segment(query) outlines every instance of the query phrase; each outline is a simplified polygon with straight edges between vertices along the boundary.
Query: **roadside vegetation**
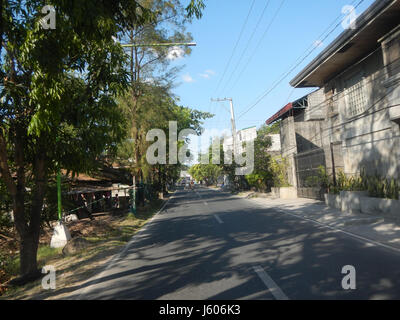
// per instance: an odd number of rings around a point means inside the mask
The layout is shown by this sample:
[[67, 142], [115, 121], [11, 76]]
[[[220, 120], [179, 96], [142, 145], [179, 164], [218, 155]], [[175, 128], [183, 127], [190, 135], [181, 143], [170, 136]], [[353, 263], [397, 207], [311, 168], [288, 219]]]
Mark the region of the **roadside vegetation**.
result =
[[194, 179], [200, 182], [205, 182], [206, 185], [215, 185], [223, 180], [223, 176], [227, 176], [230, 182], [230, 188], [235, 192], [239, 192], [245, 190], [252, 190], [262, 192], [270, 192], [272, 187], [285, 187], [289, 186], [287, 175], [287, 171], [288, 163], [286, 159], [278, 155], [271, 154], [268, 150], [272, 144], [270, 135], [279, 133], [279, 121], [269, 126], [264, 125], [257, 130], [257, 137], [254, 142], [254, 169], [252, 173], [243, 177], [235, 175], [236, 164], [228, 165], [224, 164], [224, 151], [222, 147], [223, 141], [220, 147], [220, 164], [212, 164], [212, 145], [209, 149], [209, 160], [210, 164], [198, 164], [194, 165], [190, 168], [189, 172]]
[[[107, 260], [111, 259], [114, 254], [118, 253], [125, 244], [159, 211], [165, 201], [157, 200], [139, 208], [136, 214], [128, 213], [116, 215], [97, 217], [95, 223], [88, 219], [72, 222], [67, 225], [72, 235], [88, 242], [88, 247], [73, 254], [66, 255], [61, 248], [57, 249], [50, 248], [48, 244], [53, 230], [47, 228], [43, 230], [37, 255], [39, 268], [47, 265], [53, 265], [56, 269], [57, 289], [48, 291], [43, 290], [40, 279], [34, 282], [18, 287], [1, 287], [0, 299], [40, 299], [61, 297], [70, 293], [75, 288], [87, 280], [102, 268]], [[19, 257], [16, 249], [12, 254], [5, 252], [7, 243], [3, 243], [0, 249], [0, 259], [2, 266], [2, 281], [6, 282], [19, 275]], [[7, 248], [13, 248], [13, 243], [9, 242]]]
[[[39, 278], [42, 257], [47, 257], [40, 241], [44, 231], [56, 217], [55, 178], [58, 171], [66, 172], [65, 176], [75, 176], [79, 174], [94, 175], [103, 167], [117, 164], [127, 169], [136, 182], [152, 184], [155, 189], [167, 192], [167, 184], [178, 178], [180, 166], [148, 166], [143, 153], [149, 145], [144, 136], [149, 128], [167, 129], [169, 120], [177, 121], [178, 128], [191, 128], [200, 133], [202, 121], [212, 116], [179, 104], [179, 99], [172, 93], [174, 78], [179, 68], [169, 68], [170, 62], [174, 60], [173, 50], [166, 46], [154, 48], [135, 46], [126, 51], [120, 43], [140, 44], [145, 43], [186, 42], [193, 38], [184, 28], [194, 18], [201, 18], [204, 5], [202, 0], [181, 1], [177, 0], [116, 1], [102, 2], [91, 0], [77, 3], [79, 9], [71, 5], [70, 1], [56, 1], [57, 20], [55, 30], [44, 30], [41, 26], [41, 10], [47, 3], [41, 0], [19, 2], [8, 0], [2, 2], [2, 12], [0, 24], [0, 82], [0, 240], [13, 242], [11, 250], [1, 252], [0, 284], [10, 276], [19, 275], [19, 283], [26, 283]], [[180, 57], [190, 54], [190, 49], [175, 49]], [[68, 210], [68, 199], [63, 199], [64, 210]], [[68, 188], [68, 181], [64, 178], [64, 190]]]
[[400, 194], [400, 185], [396, 179], [383, 177], [378, 175], [366, 175], [363, 169], [359, 175], [346, 175], [341, 169], [336, 175], [336, 179], [334, 180], [332, 175], [327, 174], [326, 169], [320, 165], [318, 175], [312, 178], [318, 186], [319, 186], [328, 193], [338, 194], [342, 191], [367, 191], [370, 197], [389, 199], [399, 200]]

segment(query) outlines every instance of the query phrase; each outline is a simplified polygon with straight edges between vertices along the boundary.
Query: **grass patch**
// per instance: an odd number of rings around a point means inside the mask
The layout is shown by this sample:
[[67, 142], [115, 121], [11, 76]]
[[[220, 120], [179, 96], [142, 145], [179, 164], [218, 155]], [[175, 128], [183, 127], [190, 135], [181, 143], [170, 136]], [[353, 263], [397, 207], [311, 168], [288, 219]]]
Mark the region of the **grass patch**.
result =
[[49, 246], [40, 246], [38, 250], [37, 257], [39, 265], [40, 264], [45, 263], [55, 258], [59, 257], [62, 253], [62, 248], [52, 248]]

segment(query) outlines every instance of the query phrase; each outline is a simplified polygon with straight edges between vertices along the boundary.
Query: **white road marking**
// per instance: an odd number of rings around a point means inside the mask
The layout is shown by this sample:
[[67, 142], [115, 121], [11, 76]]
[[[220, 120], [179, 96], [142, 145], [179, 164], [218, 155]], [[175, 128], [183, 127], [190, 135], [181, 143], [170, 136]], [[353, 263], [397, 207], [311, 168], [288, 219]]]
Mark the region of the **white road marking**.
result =
[[276, 283], [274, 281], [264, 270], [261, 266], [254, 266], [253, 269], [267, 287], [273, 296], [278, 300], [289, 300], [289, 299]]
[[205, 206], [208, 206], [208, 203], [204, 201], [205, 202], [203, 202]]
[[218, 215], [214, 214], [215, 219], [221, 224], [223, 224], [223, 222]]

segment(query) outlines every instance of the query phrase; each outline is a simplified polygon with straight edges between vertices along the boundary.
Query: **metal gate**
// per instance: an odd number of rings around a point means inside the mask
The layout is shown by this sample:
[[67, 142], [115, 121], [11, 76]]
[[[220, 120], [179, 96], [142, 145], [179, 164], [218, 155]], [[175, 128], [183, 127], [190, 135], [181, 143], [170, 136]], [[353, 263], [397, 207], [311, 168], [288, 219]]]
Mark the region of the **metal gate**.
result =
[[322, 200], [323, 198], [323, 191], [320, 186], [318, 179], [319, 167], [322, 166], [326, 169], [326, 164], [325, 153], [323, 149], [319, 148], [309, 151], [305, 152], [295, 155], [296, 174], [297, 180], [297, 184], [298, 196], [302, 198], [309, 198], [313, 199]]

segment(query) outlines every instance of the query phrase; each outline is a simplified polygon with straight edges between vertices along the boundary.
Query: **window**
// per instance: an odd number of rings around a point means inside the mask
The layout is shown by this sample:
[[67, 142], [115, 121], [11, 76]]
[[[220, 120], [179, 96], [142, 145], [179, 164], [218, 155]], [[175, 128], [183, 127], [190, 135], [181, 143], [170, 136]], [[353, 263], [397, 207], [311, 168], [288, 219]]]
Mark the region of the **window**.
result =
[[364, 86], [363, 75], [360, 73], [346, 81], [346, 89], [347, 115], [350, 117], [355, 116], [365, 111], [366, 107], [366, 99], [364, 91]]

